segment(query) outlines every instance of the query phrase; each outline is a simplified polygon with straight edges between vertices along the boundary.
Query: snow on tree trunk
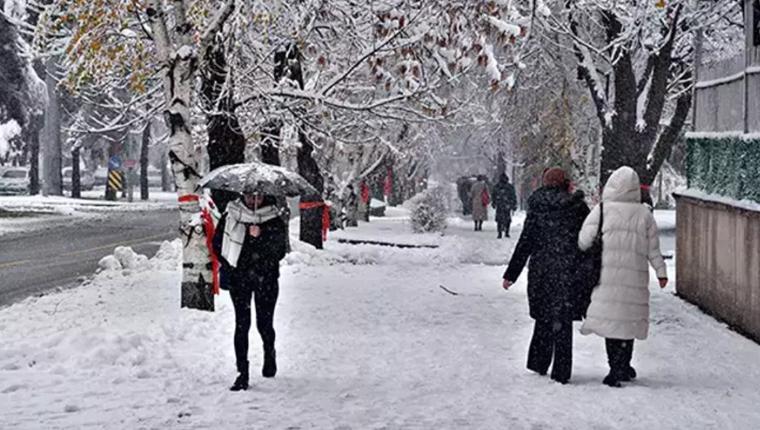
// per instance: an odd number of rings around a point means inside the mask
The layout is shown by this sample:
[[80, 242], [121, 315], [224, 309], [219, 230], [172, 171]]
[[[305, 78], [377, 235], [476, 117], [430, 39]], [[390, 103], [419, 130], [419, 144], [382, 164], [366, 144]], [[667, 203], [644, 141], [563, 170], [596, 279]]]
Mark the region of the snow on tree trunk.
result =
[[201, 219], [199, 197], [196, 193], [196, 188], [199, 178], [199, 159], [196, 155], [190, 129], [193, 86], [197, 70], [197, 60], [195, 51], [192, 45], [191, 25], [186, 22], [183, 2], [176, 2], [173, 10], [175, 23], [175, 43], [180, 49], [174, 50], [167, 29], [163, 3], [158, 0], [149, 0], [146, 10], [153, 32], [159, 57], [165, 68], [163, 86], [166, 105], [164, 116], [169, 132], [168, 142], [170, 159], [179, 201], [180, 224], [179, 229], [183, 247], [183, 270], [181, 296], [181, 306], [198, 309], [213, 311], [214, 305], [211, 282], [212, 276], [210, 268], [209, 255]]

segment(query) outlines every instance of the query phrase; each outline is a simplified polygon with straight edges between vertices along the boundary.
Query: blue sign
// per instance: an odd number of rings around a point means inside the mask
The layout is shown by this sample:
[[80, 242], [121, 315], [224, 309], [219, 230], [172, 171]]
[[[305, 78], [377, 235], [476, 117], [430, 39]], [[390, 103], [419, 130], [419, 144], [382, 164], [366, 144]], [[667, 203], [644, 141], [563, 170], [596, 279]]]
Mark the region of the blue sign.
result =
[[122, 161], [120, 157], [118, 155], [114, 155], [109, 159], [108, 166], [110, 170], [116, 170], [120, 169], [122, 165]]

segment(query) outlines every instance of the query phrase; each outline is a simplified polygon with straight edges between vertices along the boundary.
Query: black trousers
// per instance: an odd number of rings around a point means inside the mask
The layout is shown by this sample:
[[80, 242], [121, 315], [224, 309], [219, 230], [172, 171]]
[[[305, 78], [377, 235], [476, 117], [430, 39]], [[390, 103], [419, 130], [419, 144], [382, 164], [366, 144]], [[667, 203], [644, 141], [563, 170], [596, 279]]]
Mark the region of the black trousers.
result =
[[497, 228], [498, 236], [501, 237], [502, 233], [505, 233], [508, 237], [511, 224], [511, 217], [501, 221], [497, 220]]
[[551, 364], [552, 366], [551, 378], [556, 380], [565, 382], [570, 379], [572, 370], [572, 321], [548, 321], [536, 320], [532, 339], [529, 348], [527, 368], [541, 374], [546, 374]]
[[276, 278], [269, 278], [252, 275], [239, 278], [233, 276], [230, 283], [230, 294], [234, 308], [236, 325], [234, 336], [234, 345], [238, 371], [248, 371], [249, 332], [251, 325], [251, 299], [255, 302], [256, 323], [265, 351], [273, 351], [275, 342], [275, 331], [273, 326], [274, 312], [279, 292], [278, 282]]
[[633, 352], [634, 340], [630, 339], [627, 340], [606, 338], [605, 341], [606, 350], [608, 358], [608, 362], [610, 369], [610, 373], [618, 375], [624, 375], [627, 370], [630, 366]]

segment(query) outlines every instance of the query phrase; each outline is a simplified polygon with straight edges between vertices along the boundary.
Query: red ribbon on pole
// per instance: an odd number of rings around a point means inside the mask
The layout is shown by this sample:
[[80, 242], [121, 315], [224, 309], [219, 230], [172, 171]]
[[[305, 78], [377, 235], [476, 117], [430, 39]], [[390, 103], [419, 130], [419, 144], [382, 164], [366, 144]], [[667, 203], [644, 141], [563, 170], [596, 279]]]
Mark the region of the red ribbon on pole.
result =
[[362, 202], [366, 204], [370, 202], [370, 191], [369, 187], [366, 183], [365, 181], [362, 181], [360, 185], [360, 193]]
[[212, 291], [214, 295], [220, 295], [219, 266], [219, 260], [213, 248], [213, 238], [215, 234], [215, 229], [212, 217], [207, 208], [202, 208], [201, 215], [203, 220], [206, 238], [206, 244], [211, 258], [212, 270]]
[[384, 195], [387, 197], [391, 195], [392, 193], [393, 185], [392, 170], [389, 166], [387, 169], [384, 185]]
[[324, 202], [301, 202], [299, 205], [299, 209], [304, 210], [322, 208], [322, 237], [323, 241], [327, 241], [327, 233], [330, 227], [330, 214], [329, 210], [330, 206]]

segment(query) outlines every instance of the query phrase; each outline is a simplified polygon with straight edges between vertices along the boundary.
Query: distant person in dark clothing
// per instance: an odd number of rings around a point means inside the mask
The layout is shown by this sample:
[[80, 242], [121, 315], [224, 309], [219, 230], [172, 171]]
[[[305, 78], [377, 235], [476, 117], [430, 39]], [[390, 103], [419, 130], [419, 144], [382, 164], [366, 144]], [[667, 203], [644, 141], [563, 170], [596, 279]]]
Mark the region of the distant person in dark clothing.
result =
[[276, 205], [276, 199], [271, 196], [245, 194], [242, 199], [230, 202], [217, 227], [213, 242], [214, 249], [221, 262], [221, 288], [229, 290], [234, 307], [236, 324], [234, 339], [238, 376], [231, 388], [232, 391], [247, 390], [249, 381], [248, 338], [251, 322], [251, 300], [253, 296], [255, 304], [257, 328], [263, 343], [263, 360], [262, 377], [274, 377], [276, 373], [275, 332], [273, 326], [274, 311], [278, 296], [279, 263], [287, 253], [287, 239], [286, 226], [281, 216], [283, 209]]
[[546, 171], [543, 177], [543, 186], [534, 192], [528, 200], [528, 210], [525, 224], [504, 276], [503, 286], [506, 290], [517, 280], [529, 259], [528, 296], [530, 316], [535, 320], [534, 330], [528, 353], [528, 369], [545, 376], [553, 360], [551, 379], [564, 384], [570, 380], [572, 367], [572, 321], [581, 319], [580, 308], [577, 304], [581, 281], [576, 273], [586, 258], [578, 249], [577, 238], [584, 220], [589, 212], [582, 193], [570, 194], [569, 189], [570, 183], [562, 169], [552, 168]]
[[498, 233], [497, 238], [501, 239], [503, 233], [508, 237], [510, 237], [509, 231], [511, 223], [511, 217], [512, 211], [516, 209], [517, 205], [516, 193], [514, 188], [506, 174], [502, 173], [493, 189], [492, 195], [493, 199], [492, 204], [496, 211], [496, 220]]

